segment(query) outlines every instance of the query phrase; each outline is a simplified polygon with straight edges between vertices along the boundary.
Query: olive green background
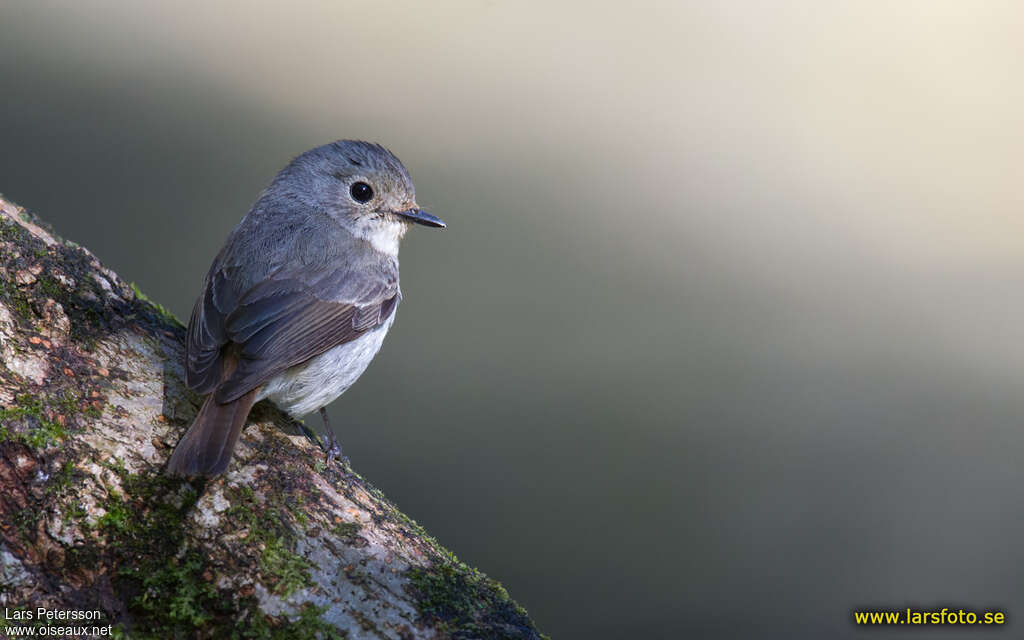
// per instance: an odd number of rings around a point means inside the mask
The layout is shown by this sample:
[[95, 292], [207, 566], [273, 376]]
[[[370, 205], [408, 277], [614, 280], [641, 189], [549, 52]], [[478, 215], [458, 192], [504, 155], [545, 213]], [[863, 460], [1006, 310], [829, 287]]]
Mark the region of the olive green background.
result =
[[1006, 609], [1012, 625], [1022, 613], [1024, 400], [1024, 197], [1020, 185], [1024, 154], [1024, 10], [1014, 2], [821, 2], [562, 3], [477, 1], [394, 4], [363, 1], [279, 3], [3, 2], [0, 6], [0, 191], [36, 212], [184, 319], [221, 241], [276, 171], [298, 152], [343, 136], [379, 141], [394, 150], [412, 172], [421, 204], [449, 222], [446, 232], [413, 229], [402, 248], [404, 302], [386, 346], [360, 382], [330, 409], [353, 465], [465, 560], [501, 580], [553, 638], [906, 637], [907, 632], [857, 631], [850, 620], [853, 607], [945, 606]]

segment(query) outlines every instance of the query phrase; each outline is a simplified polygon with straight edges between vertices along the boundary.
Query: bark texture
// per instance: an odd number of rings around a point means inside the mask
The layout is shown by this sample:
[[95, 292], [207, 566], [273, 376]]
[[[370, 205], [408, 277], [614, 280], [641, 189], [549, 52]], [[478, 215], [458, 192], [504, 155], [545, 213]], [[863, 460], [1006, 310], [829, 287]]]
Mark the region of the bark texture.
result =
[[227, 474], [209, 482], [168, 479], [160, 470], [199, 407], [200, 399], [183, 386], [183, 326], [100, 263], [85, 249], [57, 237], [26, 210], [0, 198], [0, 606], [8, 613], [21, 610], [97, 611], [124, 638], [542, 638], [528, 617], [498, 583], [461, 563], [349, 467], [324, 467], [322, 454], [297, 431], [297, 424], [270, 406], [256, 405]]

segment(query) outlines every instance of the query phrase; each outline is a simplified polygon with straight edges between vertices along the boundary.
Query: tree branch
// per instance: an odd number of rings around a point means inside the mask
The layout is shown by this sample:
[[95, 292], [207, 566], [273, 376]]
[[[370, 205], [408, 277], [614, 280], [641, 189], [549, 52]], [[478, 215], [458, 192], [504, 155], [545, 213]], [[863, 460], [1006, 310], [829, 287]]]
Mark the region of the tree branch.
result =
[[321, 452], [297, 432], [297, 424], [267, 404], [255, 407], [227, 473], [209, 482], [170, 479], [160, 473], [168, 455], [198, 409], [200, 399], [184, 388], [182, 367], [184, 329], [178, 321], [102, 265], [86, 249], [60, 239], [24, 209], [0, 198], [0, 604], [7, 611], [99, 611], [99, 625], [111, 624], [127, 638], [185, 638], [541, 638], [529, 618], [499, 584], [458, 561], [359, 475], [338, 465], [325, 469]]

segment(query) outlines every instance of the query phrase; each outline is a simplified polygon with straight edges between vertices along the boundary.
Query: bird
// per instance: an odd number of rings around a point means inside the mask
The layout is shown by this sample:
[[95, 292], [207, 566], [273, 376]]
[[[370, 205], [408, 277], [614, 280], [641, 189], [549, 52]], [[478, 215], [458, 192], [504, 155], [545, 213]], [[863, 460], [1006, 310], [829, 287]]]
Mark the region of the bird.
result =
[[395, 155], [378, 144], [355, 140], [340, 140], [302, 153], [281, 170], [230, 234], [210, 267], [192, 312], [186, 334], [185, 381], [188, 387], [207, 397], [167, 462], [166, 473], [173, 476], [214, 476], [226, 471], [252, 405], [265, 399], [296, 419], [319, 410], [325, 424], [328, 461], [341, 454], [324, 407], [345, 392], [362, 374], [381, 347], [401, 300], [398, 253], [400, 242], [412, 224], [445, 229], [446, 223], [417, 205], [414, 186], [407, 170]]

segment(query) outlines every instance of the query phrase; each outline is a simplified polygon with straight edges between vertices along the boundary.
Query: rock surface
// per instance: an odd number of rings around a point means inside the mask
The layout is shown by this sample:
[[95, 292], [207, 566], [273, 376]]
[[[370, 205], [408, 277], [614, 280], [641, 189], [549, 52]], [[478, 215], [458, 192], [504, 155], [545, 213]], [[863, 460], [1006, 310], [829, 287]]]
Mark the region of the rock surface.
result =
[[171, 479], [161, 474], [162, 467], [201, 401], [183, 386], [183, 326], [79, 246], [59, 239], [27, 211], [0, 198], [0, 606], [8, 610], [99, 611], [99, 620], [127, 638], [541, 638], [528, 616], [496, 582], [462, 564], [349, 467], [324, 465], [319, 450], [297, 432], [297, 424], [270, 406], [256, 405], [227, 474], [208, 482]]

